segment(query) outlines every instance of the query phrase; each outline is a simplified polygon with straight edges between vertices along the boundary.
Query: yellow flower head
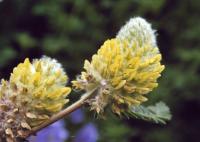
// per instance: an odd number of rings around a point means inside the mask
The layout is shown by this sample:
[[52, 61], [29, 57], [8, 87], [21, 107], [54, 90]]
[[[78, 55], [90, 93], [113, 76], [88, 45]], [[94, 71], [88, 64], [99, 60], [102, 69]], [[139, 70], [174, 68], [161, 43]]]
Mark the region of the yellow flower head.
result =
[[136, 39], [141, 37], [137, 37], [132, 41], [126, 40], [122, 38], [117, 38], [105, 41], [105, 42], [98, 51], [97, 54], [93, 55], [91, 62], [86, 59], [84, 66], [85, 71], [76, 80], [72, 82], [75, 88], [84, 90], [88, 91], [98, 86], [97, 94], [95, 98], [91, 99], [90, 103], [92, 108], [98, 112], [103, 112], [106, 106], [111, 106], [113, 112], [119, 114], [124, 111], [130, 106], [134, 105], [138, 105], [143, 102], [147, 100], [147, 99], [144, 95], [148, 93], [158, 86], [157, 80], [164, 68], [164, 66], [160, 64], [161, 59], [161, 55], [157, 47], [151, 42], [143, 42], [143, 44], [138, 44], [138, 42], [132, 42]]
[[24, 63], [19, 64], [18, 66], [14, 68], [13, 73], [12, 73], [10, 78], [10, 82], [12, 86], [16, 86], [17, 89], [21, 91], [21, 93], [19, 97], [21, 97], [22, 101], [27, 101], [30, 110], [34, 110], [43, 112], [50, 113], [58, 112], [68, 100], [69, 99], [65, 99], [66, 97], [70, 92], [70, 88], [64, 86], [66, 84], [68, 79], [63, 69], [59, 63], [54, 59], [53, 59], [46, 57], [42, 57], [44, 58], [34, 60], [31, 64], [29, 60], [30, 59], [25, 59]]
[[0, 86], [0, 114], [1, 118], [0, 125], [0, 133], [2, 137], [0, 141], [6, 139], [10, 139], [14, 141], [17, 137], [22, 137], [26, 130], [31, 130], [31, 128], [39, 125], [45, 121], [54, 114], [62, 109], [62, 108], [69, 100], [65, 97], [70, 93], [71, 89], [65, 86], [68, 80], [68, 78], [59, 62], [46, 56], [40, 59], [36, 59], [31, 63], [27, 57], [24, 62], [19, 64], [18, 66], [14, 68], [11, 74], [9, 81], [2, 80]]

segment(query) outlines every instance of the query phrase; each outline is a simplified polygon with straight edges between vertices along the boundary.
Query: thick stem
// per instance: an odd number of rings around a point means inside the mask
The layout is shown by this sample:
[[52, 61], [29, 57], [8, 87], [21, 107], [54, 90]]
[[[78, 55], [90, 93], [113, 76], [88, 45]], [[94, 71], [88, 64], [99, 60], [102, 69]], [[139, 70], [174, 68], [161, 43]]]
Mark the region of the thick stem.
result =
[[40, 126], [32, 128], [32, 130], [31, 130], [26, 134], [25, 138], [29, 138], [28, 137], [35, 134], [42, 129], [61, 119], [63, 118], [72, 112], [76, 110], [85, 104], [86, 100], [91, 97], [91, 96], [94, 92], [96, 89], [96, 88], [92, 90], [93, 91], [88, 92], [83, 95], [82, 96], [80, 99], [65, 109], [58, 113], [54, 115], [49, 119], [45, 122], [40, 125]]

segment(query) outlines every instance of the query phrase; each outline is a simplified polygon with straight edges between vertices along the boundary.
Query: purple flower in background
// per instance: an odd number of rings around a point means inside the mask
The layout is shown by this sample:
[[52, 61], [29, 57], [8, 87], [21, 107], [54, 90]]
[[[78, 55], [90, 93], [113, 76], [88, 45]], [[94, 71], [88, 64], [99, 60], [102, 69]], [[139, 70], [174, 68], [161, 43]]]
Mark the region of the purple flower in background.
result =
[[37, 136], [31, 136], [29, 139], [30, 142], [64, 142], [69, 137], [69, 133], [68, 132], [64, 127], [65, 124], [64, 121], [60, 120], [62, 121], [58, 121], [54, 123], [46, 128], [45, 128], [39, 132], [38, 131]]
[[84, 116], [85, 117], [83, 112], [82, 109], [79, 109], [75, 111], [70, 114], [70, 118], [72, 123], [76, 124], [80, 123], [84, 120]]
[[74, 140], [74, 142], [96, 142], [98, 139], [98, 133], [97, 129], [93, 123], [89, 123], [87, 124], [81, 129], [80, 130], [77, 134]]
[[[64, 142], [68, 139], [69, 135], [68, 131], [64, 128], [65, 123], [61, 120], [54, 123], [53, 124], [37, 133], [37, 136], [31, 136], [28, 140], [31, 142]], [[98, 139], [99, 135], [97, 129], [93, 123], [89, 123], [85, 125], [81, 128], [76, 135], [73, 142], [96, 142]], [[82, 122], [85, 118], [84, 113], [81, 109], [79, 109], [70, 114], [70, 119], [73, 124], [77, 124]]]

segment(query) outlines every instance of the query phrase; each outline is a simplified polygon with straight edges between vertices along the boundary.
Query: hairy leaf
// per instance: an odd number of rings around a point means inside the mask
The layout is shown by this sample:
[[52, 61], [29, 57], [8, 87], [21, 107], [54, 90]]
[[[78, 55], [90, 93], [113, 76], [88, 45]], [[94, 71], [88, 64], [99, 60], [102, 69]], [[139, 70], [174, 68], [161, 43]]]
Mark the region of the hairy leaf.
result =
[[129, 114], [134, 117], [140, 119], [146, 120], [147, 121], [151, 121], [157, 123], [166, 124], [166, 120], [167, 121], [171, 119], [171, 115], [170, 111], [168, 107], [165, 103], [161, 102], [156, 103], [154, 106], [148, 106], [148, 107], [140, 105], [141, 106], [134, 106], [130, 107]]

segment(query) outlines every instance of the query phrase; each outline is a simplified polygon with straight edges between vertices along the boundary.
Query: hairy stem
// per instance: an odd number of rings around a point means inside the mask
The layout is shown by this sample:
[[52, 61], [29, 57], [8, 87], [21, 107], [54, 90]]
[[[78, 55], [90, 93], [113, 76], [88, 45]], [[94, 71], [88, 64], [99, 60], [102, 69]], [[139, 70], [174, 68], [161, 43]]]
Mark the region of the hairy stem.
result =
[[49, 119], [45, 122], [40, 125], [40, 126], [32, 128], [33, 129], [29, 131], [25, 136], [25, 138], [29, 138], [28, 137], [35, 134], [42, 129], [61, 119], [63, 118], [72, 112], [83, 106], [86, 102], [86, 100], [92, 96], [96, 89], [96, 88], [92, 90], [91, 91], [84, 94], [82, 96], [80, 99], [65, 109], [58, 113], [54, 115]]

